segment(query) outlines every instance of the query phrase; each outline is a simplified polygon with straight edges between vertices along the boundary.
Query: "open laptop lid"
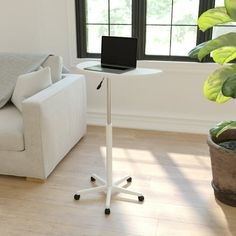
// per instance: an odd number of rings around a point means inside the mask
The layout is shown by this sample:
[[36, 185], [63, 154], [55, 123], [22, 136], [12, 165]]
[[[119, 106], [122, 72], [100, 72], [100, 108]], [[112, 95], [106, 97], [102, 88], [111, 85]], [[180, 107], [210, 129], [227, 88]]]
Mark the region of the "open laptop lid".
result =
[[137, 38], [125, 37], [106, 36], [102, 36], [102, 44], [101, 61], [101, 65], [104, 66], [114, 66], [122, 68], [136, 68], [137, 56]]

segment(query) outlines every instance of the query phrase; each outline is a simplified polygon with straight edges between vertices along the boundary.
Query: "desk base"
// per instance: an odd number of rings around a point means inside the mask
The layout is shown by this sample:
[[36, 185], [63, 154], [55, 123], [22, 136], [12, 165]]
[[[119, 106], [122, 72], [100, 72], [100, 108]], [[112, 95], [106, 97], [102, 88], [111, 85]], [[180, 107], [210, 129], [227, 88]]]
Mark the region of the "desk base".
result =
[[105, 180], [95, 174], [94, 173], [91, 177], [91, 181], [94, 182], [96, 181], [102, 184], [102, 185], [97, 187], [85, 189], [83, 190], [77, 191], [74, 197], [75, 200], [79, 200], [81, 194], [91, 193], [98, 192], [106, 192], [105, 214], [108, 215], [110, 214], [110, 206], [111, 198], [113, 193], [123, 193], [138, 196], [138, 200], [141, 202], [144, 201], [144, 197], [141, 193], [137, 192], [131, 191], [125, 188], [119, 186], [122, 182], [127, 181], [128, 183], [132, 182], [132, 178], [130, 176], [126, 176], [116, 181], [110, 186], [107, 184]]
[[107, 114], [106, 135], [106, 181], [100, 177], [94, 174], [92, 175], [91, 180], [92, 182], [96, 181], [100, 183], [102, 185], [97, 187], [77, 191], [74, 197], [75, 200], [79, 200], [81, 194], [99, 192], [105, 192], [106, 195], [105, 214], [108, 215], [110, 214], [110, 208], [111, 198], [113, 193], [123, 193], [138, 196], [138, 200], [142, 202], [143, 200], [144, 202], [144, 197], [141, 193], [128, 190], [125, 188], [119, 187], [119, 183], [120, 184], [125, 181], [130, 182], [133, 180], [130, 176], [126, 176], [117, 181], [114, 182], [112, 176], [112, 132], [111, 111], [111, 81], [109, 77], [106, 77], [107, 85]]

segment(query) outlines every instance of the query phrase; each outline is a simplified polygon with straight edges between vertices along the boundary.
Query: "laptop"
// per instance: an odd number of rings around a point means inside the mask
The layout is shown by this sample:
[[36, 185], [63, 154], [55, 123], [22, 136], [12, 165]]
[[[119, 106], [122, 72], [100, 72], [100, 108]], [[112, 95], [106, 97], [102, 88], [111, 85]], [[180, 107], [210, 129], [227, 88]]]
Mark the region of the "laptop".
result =
[[83, 69], [88, 70], [89, 70], [101, 72], [113, 73], [120, 74], [136, 68], [137, 56], [137, 38], [127, 37], [104, 36], [102, 36], [101, 55], [101, 64], [85, 68]]

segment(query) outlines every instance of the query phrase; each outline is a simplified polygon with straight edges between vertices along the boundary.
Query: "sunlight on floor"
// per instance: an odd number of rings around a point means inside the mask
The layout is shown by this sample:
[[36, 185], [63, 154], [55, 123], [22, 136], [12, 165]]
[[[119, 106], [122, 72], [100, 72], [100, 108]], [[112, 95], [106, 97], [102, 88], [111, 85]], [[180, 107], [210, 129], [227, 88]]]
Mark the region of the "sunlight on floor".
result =
[[[168, 209], [166, 204], [160, 203], [154, 203], [156, 204], [155, 208], [156, 210], [155, 214], [160, 215], [164, 218], [169, 219], [171, 214], [172, 220], [178, 220], [190, 223], [194, 223], [212, 225], [216, 224], [221, 227], [227, 227], [227, 221], [221, 208], [205, 209], [201, 207], [197, 208], [193, 201], [192, 195], [196, 199], [199, 205], [206, 205], [209, 198], [201, 197], [204, 192], [208, 195], [210, 189], [211, 171], [210, 158], [206, 155], [200, 155], [176, 152], [163, 152], [159, 155], [157, 152], [153, 152], [149, 150], [113, 147], [113, 153], [114, 171], [118, 170], [127, 171], [133, 175], [138, 172], [144, 178], [138, 180], [142, 187], [146, 184], [152, 189], [149, 191], [150, 195], [155, 196], [165, 193], [173, 194], [186, 206], [172, 206], [168, 203]], [[145, 203], [147, 207], [137, 208], [137, 211], [141, 214], [147, 215], [151, 213], [151, 206]], [[106, 146], [101, 146], [100, 151], [103, 157], [103, 161], [105, 162], [106, 150]], [[133, 207], [129, 207], [125, 210], [131, 214], [132, 214]], [[198, 177], [198, 181], [194, 180], [196, 174]], [[119, 207], [122, 208], [123, 204], [119, 204]], [[146, 181], [152, 180], [151, 184]]]
[[176, 166], [181, 164], [181, 166], [196, 168], [210, 169], [211, 168], [209, 156], [198, 155], [194, 155], [181, 153], [174, 153], [168, 152], [166, 158], [169, 162], [172, 162], [172, 164], [176, 165]]
[[[155, 155], [150, 151], [148, 150], [143, 150], [133, 149], [123, 148], [113, 147], [112, 150], [113, 156], [117, 159], [119, 160], [123, 158], [129, 158], [126, 160], [132, 160], [139, 161], [139, 160], [147, 162], [147, 161], [155, 161], [156, 159]], [[105, 157], [106, 155], [106, 147], [102, 146], [100, 148], [101, 155]], [[152, 163], [154, 162], [150, 162]]]

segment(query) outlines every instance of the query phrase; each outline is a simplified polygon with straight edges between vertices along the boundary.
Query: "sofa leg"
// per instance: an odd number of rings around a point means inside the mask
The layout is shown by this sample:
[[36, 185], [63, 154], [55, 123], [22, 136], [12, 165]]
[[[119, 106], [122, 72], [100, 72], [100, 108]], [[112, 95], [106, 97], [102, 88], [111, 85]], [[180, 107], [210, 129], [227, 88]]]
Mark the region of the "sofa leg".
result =
[[42, 179], [29, 177], [26, 177], [26, 181], [33, 182], [41, 183], [45, 183], [46, 181], [46, 179]]

